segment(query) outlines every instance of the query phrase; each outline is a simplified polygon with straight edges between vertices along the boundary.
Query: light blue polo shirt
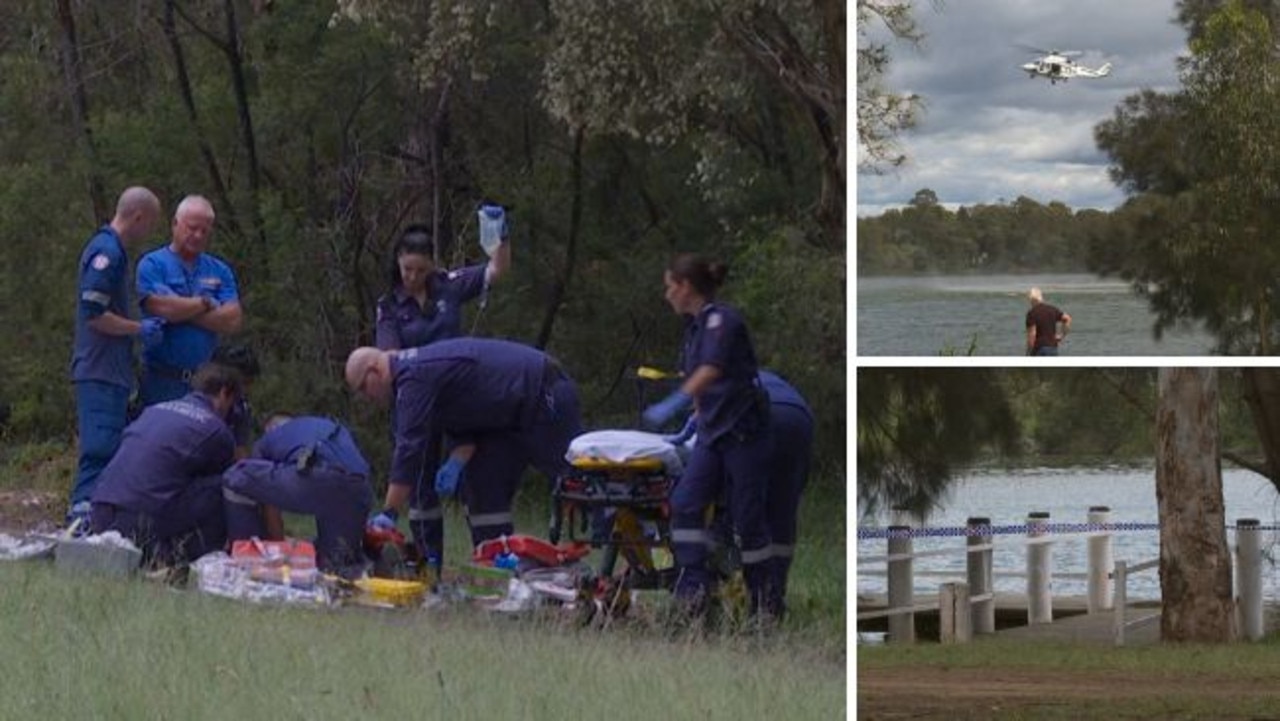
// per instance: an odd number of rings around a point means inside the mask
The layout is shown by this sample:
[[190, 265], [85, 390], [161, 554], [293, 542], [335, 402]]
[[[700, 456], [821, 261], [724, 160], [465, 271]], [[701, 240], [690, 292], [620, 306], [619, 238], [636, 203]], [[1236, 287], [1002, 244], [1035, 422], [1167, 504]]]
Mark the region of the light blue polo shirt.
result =
[[[151, 296], [212, 297], [221, 304], [239, 300], [235, 276], [229, 264], [212, 254], [202, 253], [189, 265], [168, 245], [148, 253], [139, 260], [137, 272], [137, 290], [144, 318], [154, 315], [146, 311], [145, 300]], [[174, 369], [193, 370], [211, 358], [218, 341], [217, 334], [190, 322], [166, 325], [163, 343], [144, 352], [145, 364], [167, 366]]]

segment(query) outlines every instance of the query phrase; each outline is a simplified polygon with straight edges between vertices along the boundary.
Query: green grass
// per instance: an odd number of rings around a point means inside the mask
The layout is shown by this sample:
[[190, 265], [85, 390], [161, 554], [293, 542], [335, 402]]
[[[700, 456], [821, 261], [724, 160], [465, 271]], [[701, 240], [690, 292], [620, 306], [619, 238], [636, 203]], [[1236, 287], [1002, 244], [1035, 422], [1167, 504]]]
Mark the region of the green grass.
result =
[[19, 444], [6, 447], [0, 445], [0, 490], [33, 490], [67, 494], [74, 479], [77, 461], [74, 448], [64, 443], [52, 441]]
[[387, 718], [508, 719], [583, 718], [650, 719], [835, 718], [842, 715], [846, 700], [844, 667], [816, 649], [783, 636], [763, 639], [721, 638], [697, 641], [626, 631], [593, 631], [543, 619], [494, 618], [470, 609], [439, 611], [318, 610], [247, 605], [149, 583], [63, 576], [45, 562], [0, 563], [0, 634], [6, 649], [0, 656], [0, 718], [287, 718], [312, 719]]
[[[495, 618], [467, 607], [438, 611], [387, 611], [254, 606], [147, 583], [64, 576], [42, 562], [0, 563], [0, 718], [244, 718], [366, 718], [529, 719], [562, 718], [653, 719], [840, 718], [847, 704], [845, 503], [810, 496], [802, 507], [801, 532], [789, 595], [791, 613], [781, 630], [765, 638], [719, 635], [701, 638], [674, 637], [648, 624], [622, 623], [602, 632], [544, 618]], [[58, 443], [9, 449], [0, 460], [0, 489], [30, 488], [66, 492], [75, 459]], [[517, 531], [545, 537], [550, 508], [544, 481], [526, 481], [517, 504]], [[469, 539], [460, 507], [446, 506], [447, 559], [460, 564], [469, 556]], [[291, 533], [312, 533], [310, 519], [295, 517], [288, 520]]]
[[[812, 491], [803, 496], [800, 518], [800, 536], [790, 580], [788, 599], [790, 613], [786, 627], [788, 631], [810, 635], [819, 642], [830, 645], [839, 638], [839, 653], [843, 655], [846, 632], [846, 524], [844, 499], [820, 498]], [[75, 472], [74, 449], [56, 441], [13, 446], [0, 452], [0, 490], [31, 489], [67, 494]], [[531, 475], [521, 487], [516, 504], [516, 531], [546, 538], [550, 513], [550, 490], [545, 480]], [[464, 563], [470, 553], [469, 536], [461, 507], [453, 502], [446, 504], [446, 556], [450, 563]], [[306, 538], [314, 534], [314, 523], [310, 517], [285, 516], [287, 529], [293, 535]], [[844, 483], [815, 478], [810, 480], [810, 488], [842, 488]], [[408, 523], [402, 519], [401, 528], [408, 534]]]

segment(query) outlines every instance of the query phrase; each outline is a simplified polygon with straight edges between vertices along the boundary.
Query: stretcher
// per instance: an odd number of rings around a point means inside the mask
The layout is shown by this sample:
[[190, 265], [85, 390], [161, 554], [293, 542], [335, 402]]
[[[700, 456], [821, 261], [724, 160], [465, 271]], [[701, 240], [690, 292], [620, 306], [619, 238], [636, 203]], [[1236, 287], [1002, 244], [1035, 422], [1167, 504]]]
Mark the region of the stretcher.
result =
[[606, 430], [583, 434], [572, 441], [566, 454], [571, 468], [556, 481], [553, 493], [553, 513], [549, 535], [552, 543], [559, 543], [562, 538], [569, 541], [586, 541], [603, 551], [598, 572], [603, 577], [613, 576], [620, 556], [625, 560], [627, 585], [632, 588], [667, 588], [674, 582], [671, 548], [669, 496], [682, 470], [681, 451], [661, 435], [631, 430]]

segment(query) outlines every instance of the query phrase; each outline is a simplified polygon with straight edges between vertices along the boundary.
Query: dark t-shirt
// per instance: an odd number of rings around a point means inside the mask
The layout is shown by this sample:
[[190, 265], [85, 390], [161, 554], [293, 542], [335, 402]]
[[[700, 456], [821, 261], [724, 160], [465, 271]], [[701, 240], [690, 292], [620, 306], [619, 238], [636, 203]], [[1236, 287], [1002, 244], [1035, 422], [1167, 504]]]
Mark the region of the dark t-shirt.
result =
[[1057, 331], [1057, 323], [1063, 318], [1064, 314], [1061, 310], [1047, 303], [1042, 302], [1034, 306], [1026, 315], [1026, 327], [1030, 329], [1033, 325], [1036, 329], [1035, 348], [1046, 347], [1054, 347], [1058, 346]]

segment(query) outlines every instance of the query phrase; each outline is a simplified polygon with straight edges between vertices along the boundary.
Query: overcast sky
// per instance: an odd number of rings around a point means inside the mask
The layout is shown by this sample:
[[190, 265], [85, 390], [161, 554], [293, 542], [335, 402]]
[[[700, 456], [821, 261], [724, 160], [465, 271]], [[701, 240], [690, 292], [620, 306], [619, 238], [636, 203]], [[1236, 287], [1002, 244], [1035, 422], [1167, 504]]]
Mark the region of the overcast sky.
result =
[[[936, 12], [928, 0], [916, 0], [916, 18], [926, 37], [919, 52], [908, 45], [893, 45], [893, 60], [887, 80], [892, 90], [919, 93], [927, 103], [918, 126], [900, 137], [900, 149], [909, 156], [908, 165], [879, 176], [862, 173], [857, 176], [858, 215], [872, 215], [907, 202], [920, 188], [932, 188], [947, 207], [1010, 201], [1023, 194], [1043, 204], [1056, 199], [1073, 208], [1115, 208], [1124, 198], [1106, 174], [1107, 158], [1094, 144], [1093, 127], [1110, 117], [1122, 99], [1146, 87], [1169, 92], [1178, 86], [1175, 59], [1186, 52], [1184, 28], [1172, 22], [1175, 0], [946, 0]], [[1093, 67], [1112, 62], [1112, 75], [1097, 80], [1077, 79], [1052, 85], [1044, 78], [1031, 79], [1018, 66], [1034, 58], [1017, 45], [1084, 51], [1075, 61]]]

